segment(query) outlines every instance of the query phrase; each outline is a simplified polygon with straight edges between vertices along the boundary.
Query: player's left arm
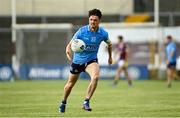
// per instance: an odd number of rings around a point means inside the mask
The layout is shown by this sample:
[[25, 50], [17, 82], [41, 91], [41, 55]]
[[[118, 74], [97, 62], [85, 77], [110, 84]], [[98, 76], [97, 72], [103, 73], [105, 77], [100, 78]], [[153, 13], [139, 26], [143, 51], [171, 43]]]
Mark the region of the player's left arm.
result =
[[109, 58], [108, 61], [109, 64], [111, 65], [113, 61], [112, 58], [112, 44], [110, 40], [109, 39], [105, 41], [107, 45]]

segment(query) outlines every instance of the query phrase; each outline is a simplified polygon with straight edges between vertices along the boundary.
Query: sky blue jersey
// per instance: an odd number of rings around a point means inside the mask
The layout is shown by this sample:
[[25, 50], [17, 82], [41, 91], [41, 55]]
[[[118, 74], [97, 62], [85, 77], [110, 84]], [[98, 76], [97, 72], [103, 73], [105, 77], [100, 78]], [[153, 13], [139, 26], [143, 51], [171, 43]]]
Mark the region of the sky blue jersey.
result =
[[86, 25], [86, 26], [81, 27], [74, 35], [72, 39], [72, 40], [76, 39], [80, 39], [83, 40], [86, 45], [85, 50], [83, 52], [79, 52], [79, 53], [74, 52], [73, 59], [73, 63], [78, 64], [84, 64], [91, 60], [96, 59], [97, 57], [98, 50], [101, 43], [103, 41], [107, 42], [109, 38], [108, 35], [108, 33], [101, 27], [100, 26], [96, 32], [91, 32], [89, 26], [90, 25]]
[[[175, 42], [171, 42], [167, 45], [166, 50], [167, 59], [171, 62], [169, 63], [173, 62], [176, 62], [177, 55], [176, 52], [176, 46]], [[174, 52], [174, 54], [171, 58], [171, 52]]]

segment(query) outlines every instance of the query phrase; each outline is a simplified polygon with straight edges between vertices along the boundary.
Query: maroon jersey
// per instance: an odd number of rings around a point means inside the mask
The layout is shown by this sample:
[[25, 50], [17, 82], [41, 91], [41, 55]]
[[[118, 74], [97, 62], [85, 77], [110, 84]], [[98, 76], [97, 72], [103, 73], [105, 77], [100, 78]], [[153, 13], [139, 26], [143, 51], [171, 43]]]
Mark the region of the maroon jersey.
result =
[[120, 57], [119, 59], [121, 60], [125, 60], [126, 56], [126, 52], [127, 54], [126, 49], [127, 48], [126, 44], [122, 42], [123, 43], [118, 43], [116, 46], [117, 50], [119, 51]]

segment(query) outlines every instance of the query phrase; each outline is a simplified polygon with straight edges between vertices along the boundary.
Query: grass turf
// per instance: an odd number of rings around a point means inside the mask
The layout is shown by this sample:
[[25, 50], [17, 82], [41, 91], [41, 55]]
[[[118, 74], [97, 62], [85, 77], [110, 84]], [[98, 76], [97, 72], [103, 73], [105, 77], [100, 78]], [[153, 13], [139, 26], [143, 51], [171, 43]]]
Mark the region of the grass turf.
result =
[[66, 112], [65, 114], [58, 113], [58, 107], [59, 103], [62, 98], [63, 90], [64, 85], [66, 81], [62, 80], [56, 81], [26, 81], [4, 82], [0, 82], [0, 117], [171, 117], [180, 116], [180, 81], [174, 81], [172, 88], [166, 88], [166, 82], [157, 80], [135, 81], [134, 82], [132, 87], [128, 87], [127, 83], [123, 80], [115, 87], [112, 86], [112, 81], [104, 80], [99, 80], [98, 86], [91, 100], [91, 107], [94, 109], [90, 112], [87, 112], [81, 109], [84, 98], [89, 81], [85, 80], [78, 80], [69, 97]]

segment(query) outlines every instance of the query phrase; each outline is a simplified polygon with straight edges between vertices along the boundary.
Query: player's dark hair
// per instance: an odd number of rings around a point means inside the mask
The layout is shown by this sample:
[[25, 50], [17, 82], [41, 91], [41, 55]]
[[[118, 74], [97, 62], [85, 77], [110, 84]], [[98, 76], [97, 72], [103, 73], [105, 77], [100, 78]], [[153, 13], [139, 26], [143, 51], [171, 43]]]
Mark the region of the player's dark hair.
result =
[[167, 39], [172, 40], [172, 36], [170, 34], [169, 36], [168, 34]]
[[100, 17], [98, 18], [101, 19], [102, 15], [101, 11], [98, 9], [91, 9], [93, 10], [89, 10], [89, 17], [93, 15]]
[[121, 35], [117, 37], [119, 38], [118, 39], [122, 41], [123, 40], [123, 36]]

